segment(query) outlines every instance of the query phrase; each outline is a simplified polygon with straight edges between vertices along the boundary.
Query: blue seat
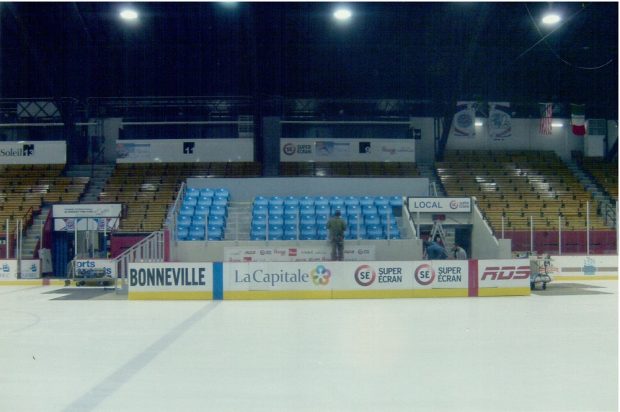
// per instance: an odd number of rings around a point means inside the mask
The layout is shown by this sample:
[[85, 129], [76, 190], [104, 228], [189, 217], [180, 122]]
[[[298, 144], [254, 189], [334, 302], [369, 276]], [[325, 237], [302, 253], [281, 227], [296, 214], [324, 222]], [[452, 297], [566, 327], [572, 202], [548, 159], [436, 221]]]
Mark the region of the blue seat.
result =
[[396, 225], [396, 217], [395, 219], [394, 215], [390, 215], [389, 217], [389, 219], [387, 215], [383, 216], [380, 216], [380, 224], [385, 227], [387, 223]]
[[311, 215], [307, 214], [309, 215], [302, 215], [300, 219], [300, 224], [303, 225], [312, 225], [316, 224], [316, 219], [315, 215]]
[[177, 221], [177, 226], [180, 227], [189, 227], [191, 223], [191, 217], [190, 217], [186, 215], [179, 215]]
[[388, 198], [384, 196], [379, 196], [375, 198], [374, 201], [375, 206], [379, 207], [380, 206], [385, 206], [389, 205], [389, 198]]
[[380, 226], [376, 225], [368, 225], [366, 228], [366, 234], [365, 238], [368, 239], [383, 239], [384, 237], [383, 232]]
[[215, 226], [209, 225], [207, 228], [207, 239], [210, 240], [222, 240], [223, 235], [223, 231], [221, 226]]
[[373, 205], [374, 205], [374, 198], [370, 196], [363, 196], [361, 197], [360, 198], [360, 206]]
[[379, 225], [380, 223], [380, 219], [378, 215], [370, 214], [372, 215], [366, 215], [364, 218], [364, 223], [367, 225]]
[[319, 206], [329, 206], [329, 199], [323, 196], [319, 196], [314, 199], [314, 205], [318, 207]]
[[204, 240], [205, 234], [205, 227], [203, 226], [192, 226], [189, 231], [189, 234], [188, 234], [190, 238], [193, 238], [193, 240]]
[[330, 212], [330, 209], [328, 205], [317, 205], [315, 209], [315, 214], [318, 215], [322, 215], [329, 216]]
[[391, 196], [389, 199], [389, 205], [392, 207], [402, 207], [403, 203], [402, 197], [400, 196]]
[[200, 206], [211, 206], [213, 202], [213, 197], [202, 196], [202, 195], [198, 198], [197, 205]]
[[389, 238], [392, 239], [400, 239], [400, 232], [397, 225], [395, 224], [389, 226], [387, 231], [386, 233], [386, 237], [389, 233]]
[[212, 205], [210, 208], [209, 215], [218, 216], [226, 216], [227, 212], [226, 207], [222, 206]]
[[266, 240], [266, 229], [255, 229], [257, 230], [252, 230], [250, 234], [250, 239], [253, 240]]
[[193, 207], [197, 205], [198, 198], [196, 197], [188, 197], [184, 198], [182, 205], [185, 206]]
[[283, 225], [284, 223], [283, 215], [269, 215], [268, 219], [268, 223], [271, 225], [272, 224]]
[[269, 206], [283, 206], [284, 204], [284, 200], [282, 197], [278, 196], [272, 196], [269, 200]]
[[348, 215], [352, 215], [361, 214], [361, 207], [358, 205], [350, 205], [346, 207], [346, 214]]
[[285, 205], [284, 208], [284, 214], [287, 215], [295, 215], [295, 216], [299, 214], [299, 207], [295, 205], [289, 204], [291, 205]]
[[219, 196], [215, 196], [213, 199], [212, 205], [220, 206], [224, 207], [227, 206], [228, 202], [227, 198], [225, 197]]
[[268, 206], [264, 205], [255, 205], [252, 210], [252, 214], [253, 216], [262, 215], [267, 216], [268, 212]]
[[224, 197], [228, 199], [229, 197], [229, 192], [227, 189], [223, 188], [219, 188], [214, 191], [214, 196]]
[[181, 206], [179, 213], [180, 215], [189, 216], [193, 216], [194, 212], [194, 207], [193, 207], [185, 205]]
[[316, 218], [316, 223], [319, 224], [325, 224], [328, 222], [329, 218], [329, 217], [327, 214], [323, 215], [318, 215], [317, 213]]
[[251, 230], [258, 230], [262, 229], [264, 230], [266, 229], [267, 223], [265, 220], [253, 220], [251, 224]]
[[359, 222], [361, 225], [363, 218], [362, 220], [362, 216], [359, 214], [351, 214], [346, 217], [348, 225], [355, 225]]
[[210, 198], [214, 197], [214, 192], [212, 189], [208, 188], [202, 188], [199, 193], [200, 197], [210, 197]]
[[177, 239], [180, 240], [185, 240], [188, 238], [189, 232], [189, 227], [177, 227]]
[[194, 214], [196, 217], [197, 215], [206, 216], [209, 214], [209, 210], [210, 210], [209, 206], [205, 206], [199, 205], [195, 207]]
[[299, 216], [297, 215], [289, 214], [285, 214], [284, 217], [284, 224], [297, 224], [299, 219]]
[[305, 205], [314, 206], [314, 198], [313, 198], [309, 196], [304, 196], [300, 198], [299, 199], [299, 203], [300, 207], [303, 207]]
[[267, 206], [269, 202], [269, 201], [266, 197], [260, 196], [258, 196], [254, 198], [253, 204], [254, 208], [256, 206]]
[[224, 226], [225, 224], [225, 220], [223, 216], [215, 215], [210, 215], [208, 218], [208, 225], [215, 225]]
[[187, 196], [198, 197], [200, 193], [200, 190], [196, 188], [192, 187], [187, 187], [185, 191], [185, 196]]
[[297, 239], [298, 232], [297, 225], [289, 224], [285, 224], [284, 227], [284, 238], [288, 240]]
[[284, 209], [283, 205], [279, 205], [277, 204], [271, 205], [271, 203], [268, 207], [268, 212], [269, 216], [274, 215], [282, 216], [284, 213]]
[[265, 226], [267, 223], [267, 217], [266, 215], [262, 215], [258, 214], [260, 215], [253, 215], [252, 217], [252, 221], [253, 223], [258, 222], [262, 222]]
[[315, 213], [315, 209], [313, 205], [300, 205], [300, 215], [314, 215]]
[[338, 196], [331, 196], [329, 199], [329, 204], [332, 208], [332, 210], [334, 206], [344, 206], [344, 199]]
[[362, 207], [362, 214], [366, 216], [367, 215], [374, 215], [378, 214], [377, 209], [374, 205], [365, 205], [363, 206]]
[[300, 227], [300, 238], [303, 240], [316, 240], [316, 227], [313, 225], [304, 225]]
[[377, 206], [377, 212], [379, 215], [380, 216], [394, 215], [394, 213], [390, 205], [382, 205], [381, 206]]
[[358, 226], [356, 225], [349, 225], [349, 229], [350, 235], [352, 239], [357, 239], [359, 233], [359, 238], [363, 238], [366, 234], [366, 228], [363, 224], [359, 226], [359, 232], [358, 230]]
[[359, 201], [358, 197], [354, 196], [349, 196], [345, 198], [344, 201], [345, 206], [349, 207], [350, 206], [359, 205]]
[[288, 196], [284, 199], [284, 203], [285, 207], [288, 206], [294, 206], [298, 207], [299, 205], [299, 199], [296, 197], [292, 196]]
[[270, 240], [282, 240], [284, 233], [282, 225], [274, 225], [270, 224], [268, 227], [268, 236]]
[[339, 210], [341, 213], [341, 215], [345, 215], [346, 213], [346, 205], [345, 207], [343, 203], [342, 205], [332, 205], [330, 208], [330, 212], [332, 215], [335, 214], [336, 210]]
[[317, 229], [317, 239], [320, 240], [327, 240], [328, 238], [328, 231], [325, 227]]
[[191, 225], [194, 226], [206, 226], [206, 219], [204, 215], [195, 215], [192, 219]]

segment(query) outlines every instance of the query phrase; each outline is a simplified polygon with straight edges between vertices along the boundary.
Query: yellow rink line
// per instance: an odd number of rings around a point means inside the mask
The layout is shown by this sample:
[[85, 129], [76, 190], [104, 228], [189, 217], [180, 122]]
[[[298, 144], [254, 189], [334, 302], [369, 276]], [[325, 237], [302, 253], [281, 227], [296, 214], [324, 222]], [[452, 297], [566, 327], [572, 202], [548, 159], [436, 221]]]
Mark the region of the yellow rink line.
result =
[[19, 279], [17, 280], [0, 280], [0, 286], [65, 286], [65, 279]]
[[592, 275], [588, 276], [586, 275], [572, 276], [568, 276], [552, 275], [552, 281], [564, 281], [587, 280], [618, 280], [618, 275]]
[[128, 300], [213, 300], [213, 294], [211, 291], [203, 292], [194, 292], [188, 291], [184, 292], [176, 291], [161, 291], [157, 292], [128, 292]]

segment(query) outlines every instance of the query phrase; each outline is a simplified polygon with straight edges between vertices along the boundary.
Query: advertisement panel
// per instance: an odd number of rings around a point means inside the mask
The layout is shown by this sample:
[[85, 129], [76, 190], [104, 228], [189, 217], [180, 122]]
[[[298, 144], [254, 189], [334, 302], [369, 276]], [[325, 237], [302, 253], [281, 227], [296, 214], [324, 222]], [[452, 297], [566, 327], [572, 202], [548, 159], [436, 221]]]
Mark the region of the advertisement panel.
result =
[[333, 282], [333, 298], [397, 298], [412, 297], [413, 281], [413, 262], [374, 261], [354, 262], [336, 262], [335, 269], [337, 273]]
[[101, 218], [105, 217], [112, 218], [116, 218], [120, 216], [122, 211], [122, 204], [57, 204], [53, 206], [52, 213], [54, 218]]
[[180, 162], [237, 162], [246, 161], [250, 162], [254, 160], [254, 143], [252, 138], [229, 138], [227, 139], [177, 139], [141, 140], [117, 140], [116, 150], [117, 154], [117, 163], [138, 163], [167, 162], [171, 163]]
[[119, 228], [119, 218], [61, 218], [59, 219], [54, 219], [54, 231], [67, 231], [71, 232], [77, 230], [81, 231], [86, 230], [100, 231], [101, 232], [105, 231], [109, 232]]
[[409, 197], [407, 201], [408, 207], [410, 212], [442, 213], [452, 212], [469, 213], [471, 212], [472, 205], [471, 198], [450, 198], [428, 197]]
[[39, 259], [22, 259], [21, 264], [21, 279], [37, 279], [41, 277], [41, 267]]
[[484, 289], [508, 289], [527, 290], [525, 294], [529, 294], [530, 286], [530, 273], [531, 275], [530, 263], [528, 259], [508, 259], [504, 260], [478, 260], [478, 278], [479, 296], [485, 296]]
[[[251, 263], [225, 263], [223, 271], [224, 299], [248, 299], [265, 297], [270, 299], [287, 298], [331, 298], [333, 278], [337, 275], [335, 262], [323, 262], [311, 263], [303, 262], [293, 263], [271, 262], [255, 262]], [[266, 296], [259, 292], [269, 292]]]
[[[595, 278], [618, 279], [618, 255], [600, 255], [598, 256], [590, 255], [588, 256], [551, 256], [547, 270], [549, 275], [560, 278], [580, 280], [581, 279]], [[544, 261], [542, 258], [539, 262], [539, 266], [544, 268]]]
[[15, 142], [0, 142], [0, 164], [66, 164], [66, 141], [17, 141]]
[[[298, 262], [331, 261], [331, 246], [303, 247], [224, 247], [224, 261], [229, 262]], [[345, 245], [344, 254], [345, 261], [375, 260], [375, 245]]]
[[17, 260], [0, 260], [0, 280], [13, 280], [17, 279]]
[[89, 277], [95, 274], [116, 278], [117, 274], [117, 264], [115, 260], [99, 259], [75, 259], [75, 277]]
[[434, 260], [430, 261], [413, 262], [414, 267], [413, 270], [414, 288], [426, 290], [431, 289], [462, 289], [464, 292], [468, 287], [468, 275], [469, 271], [468, 265], [468, 261], [446, 260]]
[[347, 139], [343, 138], [331, 139], [283, 138], [280, 141], [280, 162], [314, 161], [326, 161], [333, 162], [344, 161], [349, 162], [392, 161], [415, 162], [415, 139]]
[[159, 262], [155, 263], [129, 263], [128, 270], [129, 299], [213, 299], [213, 263], [208, 262], [202, 263], [190, 263]]

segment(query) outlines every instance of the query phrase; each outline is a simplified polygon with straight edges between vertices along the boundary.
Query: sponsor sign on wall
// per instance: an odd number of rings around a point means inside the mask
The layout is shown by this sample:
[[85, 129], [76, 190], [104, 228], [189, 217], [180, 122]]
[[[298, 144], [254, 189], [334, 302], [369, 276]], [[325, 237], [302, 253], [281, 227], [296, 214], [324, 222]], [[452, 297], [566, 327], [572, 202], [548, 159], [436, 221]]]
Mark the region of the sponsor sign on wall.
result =
[[[591, 255], [589, 256], [551, 256], [550, 263], [547, 269], [549, 275], [559, 277], [583, 276], [587, 277], [608, 276], [618, 277], [618, 255], [613, 255], [597, 256]], [[544, 270], [544, 260], [539, 260], [540, 270]]]
[[254, 161], [254, 144], [252, 138], [231, 138], [229, 139], [196, 139], [192, 140], [178, 139], [143, 140], [117, 140], [117, 163], [185, 162], [227, 162]]
[[53, 205], [53, 209], [52, 213], [54, 218], [78, 218], [87, 217], [91, 218], [100, 217], [106, 217], [115, 218], [120, 216], [122, 209], [122, 204], [60, 204], [58, 205]]
[[59, 219], [54, 219], [54, 231], [67, 231], [72, 232], [76, 230], [81, 231], [86, 230], [101, 231], [99, 232], [108, 231], [106, 232], [119, 228], [119, 218], [114, 218], [63, 218]]
[[75, 259], [75, 277], [91, 277], [97, 274], [97, 276], [103, 275], [110, 277], [116, 277], [117, 273], [117, 264], [115, 260], [99, 259], [81, 259], [79, 260]]
[[0, 142], [0, 164], [66, 164], [66, 141], [17, 141], [15, 142]]
[[414, 262], [413, 276], [414, 280], [415, 289], [464, 289], [468, 287], [468, 276], [469, 270], [468, 265], [468, 261], [444, 260], [433, 260], [435, 261]]
[[[304, 247], [224, 247], [224, 261], [229, 262], [298, 262], [321, 261], [327, 261], [331, 260], [331, 246]], [[374, 260], [375, 256], [375, 245], [358, 245], [354, 246], [345, 244], [344, 257], [346, 261]]]
[[407, 201], [409, 210], [411, 212], [445, 213], [450, 212], [470, 213], [472, 208], [471, 202], [471, 198], [451, 198], [429, 197], [409, 197]]
[[130, 293], [135, 292], [164, 292], [168, 291], [183, 292], [211, 292], [213, 289], [213, 263], [184, 263], [160, 262], [158, 263], [129, 263], [128, 272], [128, 281]]
[[331, 139], [287, 138], [281, 138], [280, 143], [280, 162], [312, 161], [326, 161], [333, 162], [344, 161], [348, 162], [387, 161], [415, 162], [415, 139], [347, 139], [343, 138]]
[[508, 259], [506, 260], [482, 260], [478, 261], [478, 276], [479, 288], [529, 288], [530, 284], [530, 279], [531, 271], [529, 259]]
[[339, 275], [334, 278], [333, 287], [335, 291], [347, 291], [351, 290], [358, 291], [389, 290], [410, 290], [413, 286], [412, 275], [412, 262], [372, 261], [366, 261], [357, 263], [341, 262], [334, 263], [335, 269]]
[[12, 280], [17, 279], [17, 260], [0, 260], [0, 280]]
[[312, 263], [304, 262], [293, 263], [271, 262], [254, 262], [252, 263], [228, 263], [224, 265], [224, 289], [225, 293], [229, 291], [233, 292], [238, 291], [322, 291], [331, 292], [333, 277], [337, 274], [334, 270], [334, 265], [326, 262], [316, 262]]
[[21, 279], [37, 279], [41, 277], [41, 267], [39, 259], [22, 259], [21, 264]]

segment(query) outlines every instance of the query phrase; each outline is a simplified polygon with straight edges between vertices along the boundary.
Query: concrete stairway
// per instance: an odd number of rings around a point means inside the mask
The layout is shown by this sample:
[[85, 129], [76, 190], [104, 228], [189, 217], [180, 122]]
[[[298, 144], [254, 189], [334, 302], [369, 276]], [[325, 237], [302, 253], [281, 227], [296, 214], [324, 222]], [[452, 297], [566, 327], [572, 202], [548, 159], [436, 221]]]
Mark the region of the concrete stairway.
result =
[[90, 203], [97, 202], [99, 195], [103, 189], [107, 180], [112, 174], [115, 168], [115, 164], [107, 164], [91, 165], [88, 164], [84, 165], [74, 165], [69, 168], [66, 173], [67, 176], [76, 177], [91, 177], [90, 181], [86, 191], [82, 198], [81, 202], [86, 203]]
[[607, 223], [610, 227], [615, 227], [616, 203], [614, 199], [607, 195], [604, 191], [589, 174], [584, 171], [573, 159], [563, 161], [587, 191], [592, 194], [593, 199], [602, 204], [601, 210], [604, 215], [606, 210], [611, 219], [606, 219]]
[[[34, 250], [41, 237], [42, 228], [51, 210], [51, 206], [45, 206], [41, 208], [41, 213], [33, 219], [33, 223], [27, 230], [24, 236], [22, 244], [22, 258], [28, 259], [33, 258], [39, 258], [34, 256]], [[43, 245], [48, 248], [52, 245]]]
[[416, 166], [421, 176], [429, 179], [429, 196], [435, 196], [435, 193], [433, 189], [433, 184], [437, 191], [437, 196], [442, 197], [447, 195], [444, 190], [433, 163], [417, 163]]
[[251, 203], [247, 202], [231, 202], [228, 207], [228, 214], [226, 226], [226, 230], [224, 236], [224, 240], [250, 240], [251, 212]]

